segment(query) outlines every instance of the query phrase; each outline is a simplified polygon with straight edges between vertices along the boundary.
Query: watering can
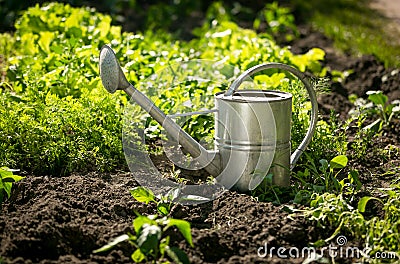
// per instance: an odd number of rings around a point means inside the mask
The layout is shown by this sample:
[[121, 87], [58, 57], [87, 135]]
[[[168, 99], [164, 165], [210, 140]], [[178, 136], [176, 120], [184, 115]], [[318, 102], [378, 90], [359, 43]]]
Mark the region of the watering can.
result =
[[[120, 66], [113, 50], [105, 44], [100, 51], [100, 74], [103, 85], [109, 93], [113, 93], [117, 90], [123, 90], [143, 109], [165, 129], [170, 136], [174, 139], [210, 174], [215, 177], [226, 188], [246, 192], [253, 189], [260, 184], [267, 174], [272, 174], [272, 184], [280, 186], [290, 186], [290, 172], [293, 167], [310, 142], [315, 130], [317, 120], [318, 108], [315, 91], [304, 74], [293, 67], [279, 63], [268, 63], [257, 65], [245, 71], [232, 83], [227, 91], [218, 93], [214, 95], [216, 109], [215, 114], [215, 150], [207, 150], [187, 133], [169, 116], [162, 111], [147, 97], [128, 82]], [[265, 69], [280, 69], [291, 73], [302, 81], [310, 97], [312, 107], [310, 125], [303, 140], [291, 155], [291, 131], [292, 95], [286, 92], [267, 90], [238, 90], [239, 86], [252, 75]]]

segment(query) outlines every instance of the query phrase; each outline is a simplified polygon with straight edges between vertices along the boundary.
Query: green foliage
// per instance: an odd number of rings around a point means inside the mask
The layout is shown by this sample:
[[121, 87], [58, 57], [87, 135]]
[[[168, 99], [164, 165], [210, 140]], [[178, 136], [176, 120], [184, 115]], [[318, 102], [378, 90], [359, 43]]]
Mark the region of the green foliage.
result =
[[6, 198], [10, 198], [11, 194], [12, 184], [19, 181], [23, 179], [24, 177], [16, 175], [13, 174], [13, 171], [5, 167], [1, 167], [0, 170], [0, 211], [1, 213], [2, 205], [2, 204], [5, 199], [4, 197], [6, 194]]
[[[383, 199], [368, 196], [360, 198], [355, 209], [350, 203], [354, 197], [349, 198], [345, 198], [343, 194], [335, 194], [331, 193], [315, 194], [311, 197], [310, 209], [302, 210], [297, 211], [309, 219], [316, 222], [318, 226], [330, 230], [334, 227], [334, 231], [331, 236], [322, 241], [317, 241], [314, 245], [321, 245], [331, 240], [339, 234], [353, 237], [354, 239], [364, 241], [364, 247], [372, 249], [368, 254], [373, 257], [376, 252], [394, 252], [398, 258], [400, 254], [400, 236], [398, 230], [400, 222], [399, 200], [400, 190], [399, 185], [392, 185], [390, 188], [382, 193]], [[382, 211], [384, 216], [366, 216], [367, 203], [372, 200], [376, 200], [383, 205]]]
[[381, 135], [384, 127], [390, 127], [392, 123], [393, 118], [398, 117], [400, 112], [400, 101], [396, 100], [391, 103], [388, 103], [388, 97], [380, 91], [368, 91], [368, 101], [362, 98], [358, 98], [354, 95], [350, 97], [355, 107], [350, 113], [350, 118], [346, 121], [345, 128], [347, 130], [355, 131], [355, 135], [350, 145], [352, 150], [354, 150], [352, 156], [361, 160], [365, 159], [371, 145], [371, 139], [377, 136]]
[[125, 241], [129, 241], [136, 249], [131, 256], [132, 260], [136, 263], [153, 260], [154, 261], [162, 259], [167, 256], [175, 263], [189, 263], [188, 257], [183, 251], [176, 247], [170, 246], [170, 236], [165, 234], [167, 230], [172, 227], [176, 227], [188, 243], [193, 247], [190, 223], [184, 220], [163, 217], [158, 219], [156, 215], [145, 216], [138, 214], [138, 215], [133, 222], [133, 226], [135, 233], [135, 235], [127, 233], [116, 238], [106, 245], [94, 251], [94, 253], [98, 253], [110, 250], [111, 249], [118, 244]]
[[131, 194], [137, 201], [146, 203], [146, 204], [150, 203], [154, 203], [157, 207], [157, 211], [160, 216], [167, 216], [171, 215], [175, 203], [187, 201], [208, 201], [208, 199], [204, 197], [193, 195], [181, 195], [181, 187], [172, 188], [164, 195], [156, 195], [149, 189], [141, 186], [131, 189], [130, 192]]
[[121, 39], [121, 29], [110, 25], [111, 17], [95, 13], [94, 9], [79, 9], [56, 3], [52, 3], [42, 7], [36, 6], [25, 12], [15, 25], [16, 29], [15, 36], [18, 41], [15, 46], [17, 56], [9, 58], [10, 67], [7, 75], [13, 83], [13, 89], [19, 93], [36, 93], [40, 91], [44, 93], [50, 92], [61, 97], [71, 96], [80, 97], [83, 92], [89, 93], [99, 84], [97, 61], [98, 49], [110, 39]]
[[366, 208], [366, 206], [368, 202], [368, 201], [372, 200], [376, 200], [382, 202], [381, 200], [375, 197], [365, 196], [361, 198], [358, 203], [358, 207], [357, 207], [359, 212], [364, 213]]
[[[315, 140], [310, 144], [310, 154], [319, 153], [319, 157], [324, 156], [331, 158], [336, 155], [344, 155], [348, 149], [348, 140], [346, 132], [347, 121], [343, 122], [338, 120], [338, 116], [336, 116], [334, 112], [332, 112], [328, 121], [320, 120], [317, 125], [316, 132]], [[324, 146], [326, 152], [322, 152], [322, 145]], [[323, 153], [326, 155], [321, 155]]]
[[304, 165], [305, 169], [297, 171], [294, 177], [301, 182], [303, 189], [295, 201], [298, 202], [302, 201], [306, 191], [311, 195], [314, 192], [318, 193], [329, 192], [339, 193], [348, 191], [347, 187], [351, 186], [350, 190], [354, 190], [358, 191], [361, 187], [361, 183], [358, 177], [358, 172], [353, 170], [348, 173], [347, 177], [338, 178], [341, 172], [347, 165], [348, 159], [345, 155], [336, 156], [328, 162], [326, 159], [320, 159], [319, 162], [320, 166], [317, 166], [312, 158], [306, 153], [305, 154], [309, 161]]
[[134, 235], [128, 233], [117, 237], [106, 245], [94, 251], [94, 253], [104, 252], [111, 249], [118, 244], [125, 241], [129, 241], [136, 249], [131, 256], [132, 260], [136, 263], [144, 261], [164, 259], [167, 255], [174, 263], [189, 263], [188, 257], [183, 251], [176, 247], [170, 246], [170, 236], [165, 234], [170, 227], [176, 227], [188, 243], [193, 247], [190, 223], [184, 220], [176, 219], [167, 217], [171, 213], [173, 202], [177, 200], [180, 190], [179, 188], [172, 189], [164, 196], [155, 196], [153, 192], [146, 188], [139, 186], [130, 190], [131, 195], [139, 202], [150, 203], [155, 203], [157, 207], [157, 212], [162, 218], [158, 219], [158, 215], [153, 215], [145, 216], [138, 214], [137, 218], [133, 221]]
[[266, 26], [266, 31], [273, 36], [276, 37], [284, 35], [286, 41], [290, 41], [299, 35], [299, 33], [295, 24], [294, 17], [290, 11], [290, 9], [286, 7], [282, 7], [278, 5], [278, 2], [275, 2], [266, 4], [264, 8], [259, 12], [258, 17], [254, 21], [252, 26], [256, 29], [261, 29], [262, 21]]
[[[64, 175], [76, 171], [94, 170], [109, 171], [125, 165], [119, 134], [122, 128], [122, 109], [127, 103], [126, 95], [109, 96], [101, 85], [98, 69], [98, 51], [103, 44], [110, 43], [122, 65], [129, 80], [145, 93], [166, 113], [178, 113], [196, 109], [211, 109], [213, 105], [213, 94], [226, 88], [244, 70], [257, 64], [270, 61], [286, 63], [318, 74], [323, 71], [318, 61], [323, 59], [324, 52], [316, 48], [303, 55], [293, 55], [288, 49], [277, 46], [269, 35], [242, 28], [225, 18], [209, 14], [214, 23], [207, 24], [197, 31], [197, 38], [189, 42], [173, 40], [170, 34], [148, 31], [144, 34], [121, 33], [121, 28], [111, 25], [111, 18], [88, 8], [76, 8], [58, 3], [43, 5], [27, 9], [16, 23], [16, 31], [13, 37], [5, 34], [0, 36], [0, 40], [6, 44], [1, 50], [6, 58], [6, 78], [1, 84], [0, 165], [20, 168], [38, 174]], [[162, 81], [149, 79], [155, 73], [183, 61], [209, 59], [233, 65], [231, 69], [220, 69], [220, 76], [226, 81], [218, 84], [185, 78], [192, 72], [177, 72], [180, 81], [174, 83], [167, 79]], [[198, 140], [212, 141], [214, 119], [211, 115], [198, 115], [179, 123]], [[150, 118], [146, 118], [146, 137], [161, 137], [161, 128]], [[273, 77], [274, 87], [284, 75], [275, 71], [263, 73]], [[265, 89], [267, 84], [260, 76], [259, 82]], [[299, 92], [293, 88], [294, 96], [300, 98]], [[288, 81], [292, 86], [293, 79], [288, 75]], [[214, 11], [222, 10], [216, 4]]]
[[351, 196], [358, 192], [362, 186], [359, 176], [358, 171], [354, 170], [350, 170], [346, 175], [342, 173], [343, 169], [347, 166], [348, 160], [347, 156], [343, 155], [339, 155], [332, 158], [329, 162], [325, 159], [320, 159], [318, 167], [313, 158], [308, 153], [304, 153], [308, 162], [297, 165], [299, 167], [304, 169], [298, 169], [291, 174], [296, 180], [295, 185], [288, 188], [281, 187], [272, 185], [272, 174], [267, 175], [264, 182], [257, 187], [252, 193], [252, 195], [257, 197], [260, 201], [272, 202], [278, 204], [291, 201], [300, 204], [308, 204], [312, 198], [313, 195], [327, 193], [341, 193], [347, 196]]
[[122, 144], [120, 138], [121, 125], [120, 116], [114, 114], [123, 112], [119, 101], [108, 97], [75, 99], [69, 96], [62, 99], [51, 93], [39, 95], [34, 98], [27, 98], [23, 96], [15, 96], [3, 93], [0, 98], [3, 107], [0, 108], [0, 115], [3, 119], [0, 123], [0, 164], [23, 169], [38, 174], [65, 175], [75, 171], [109, 171], [123, 164]]
[[[192, 41], [193, 45], [198, 45], [200, 49], [205, 51], [201, 55], [201, 59], [224, 60], [224, 62], [237, 66], [242, 71], [258, 64], [269, 62], [280, 62], [295, 66], [302, 71], [308, 69], [318, 74], [322, 70], [321, 66], [317, 67], [318, 61], [323, 59], [325, 54], [321, 49], [316, 48], [311, 50], [305, 54], [299, 55], [294, 55], [286, 48], [280, 48], [271, 38], [268, 34], [261, 34], [257, 35], [255, 31], [247, 29], [243, 29], [234, 23], [229, 21], [223, 21], [221, 22], [216, 22], [209, 28], [205, 28], [197, 32], [200, 38]], [[270, 74], [278, 71], [269, 71]]]
[[[108, 171], [125, 165], [120, 139], [122, 106], [127, 102], [125, 98], [112, 98], [103, 92], [98, 75], [98, 49], [111, 38], [121, 38], [120, 28], [111, 26], [111, 18], [97, 13], [92, 9], [86, 8], [77, 9], [64, 4], [52, 3], [41, 7], [37, 5], [25, 12], [15, 25], [17, 29], [14, 35], [15, 46], [12, 41], [2, 50], [7, 51], [13, 44], [13, 52], [3, 52], [7, 57], [7, 80], [3, 82], [0, 97], [1, 104], [0, 141], [0, 165], [17, 167], [36, 174], [64, 175], [76, 171], [86, 171], [91, 170]], [[8, 39], [8, 35], [2, 35], [0, 39]]]
[[295, 195], [295, 191], [290, 187], [282, 187], [273, 185], [272, 182], [273, 174], [269, 173], [270, 174], [267, 174], [264, 180], [257, 188], [252, 191], [252, 196], [257, 197], [257, 200], [264, 202], [271, 202], [277, 205], [281, 205], [282, 203], [286, 203], [293, 199]]

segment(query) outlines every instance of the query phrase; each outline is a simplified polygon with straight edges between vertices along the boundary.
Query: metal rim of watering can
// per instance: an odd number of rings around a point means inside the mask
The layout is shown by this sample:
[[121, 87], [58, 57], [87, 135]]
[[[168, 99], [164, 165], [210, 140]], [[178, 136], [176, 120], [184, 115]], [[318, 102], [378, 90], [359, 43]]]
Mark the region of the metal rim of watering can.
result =
[[317, 121], [318, 113], [318, 105], [316, 95], [314, 90], [311, 84], [308, 80], [304, 73], [291, 66], [285, 64], [279, 63], [263, 63], [255, 66], [249, 69], [244, 72], [236, 79], [225, 93], [224, 96], [232, 96], [242, 83], [245, 79], [258, 72], [263, 70], [270, 69], [281, 69], [290, 72], [301, 80], [305, 86], [309, 95], [312, 106], [311, 115], [311, 122], [309, 127], [303, 140], [296, 150], [291, 154], [290, 161], [290, 169], [292, 169], [298, 160], [301, 155], [305, 150], [311, 141], [313, 135], [315, 131]]

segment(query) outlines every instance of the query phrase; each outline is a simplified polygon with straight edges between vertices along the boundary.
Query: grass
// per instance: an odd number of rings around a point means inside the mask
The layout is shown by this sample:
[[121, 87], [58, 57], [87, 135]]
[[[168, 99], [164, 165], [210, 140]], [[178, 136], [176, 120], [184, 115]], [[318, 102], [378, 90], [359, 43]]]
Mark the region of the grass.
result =
[[308, 1], [294, 0], [295, 8], [302, 19], [311, 24], [316, 28], [323, 31], [327, 36], [333, 39], [336, 47], [345, 52], [355, 55], [370, 54], [374, 55], [388, 67], [400, 67], [400, 37], [399, 30], [390, 26], [390, 20], [377, 11], [369, 7], [369, 0], [327, 0], [323, 1], [315, 0]]

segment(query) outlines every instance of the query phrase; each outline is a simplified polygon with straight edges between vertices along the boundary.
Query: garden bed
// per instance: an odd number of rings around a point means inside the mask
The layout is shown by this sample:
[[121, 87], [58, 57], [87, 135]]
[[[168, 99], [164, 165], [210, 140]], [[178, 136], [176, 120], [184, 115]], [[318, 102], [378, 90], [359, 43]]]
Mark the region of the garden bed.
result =
[[[137, 185], [131, 172], [105, 173], [92, 173], [57, 177], [27, 175], [24, 180], [15, 185], [11, 198], [4, 204], [3, 212], [0, 216], [0, 255], [8, 263], [128, 263], [133, 250], [128, 243], [122, 243], [109, 252], [96, 254], [92, 252], [117, 236], [132, 230], [132, 222], [136, 215], [134, 211], [147, 215], [157, 213], [153, 204], [146, 205], [134, 200], [128, 191]], [[320, 226], [300, 216], [288, 217], [291, 213], [288, 207], [294, 207], [292, 201], [284, 201], [280, 204], [269, 202], [258, 202], [252, 195], [228, 191], [216, 200], [196, 206], [176, 206], [171, 212], [172, 217], [187, 220], [191, 223], [194, 247], [188, 246], [178, 232], [171, 232], [172, 243], [181, 247], [188, 255], [192, 263], [259, 263], [263, 262], [284, 263], [302, 263], [302, 258], [281, 259], [274, 255], [263, 258], [257, 255], [257, 250], [268, 242], [268, 247], [307, 247], [313, 242], [329, 237], [335, 231]], [[326, 59], [324, 63], [332, 70], [353, 70], [343, 83], [333, 83], [331, 93], [319, 96], [320, 113], [326, 116], [334, 109], [342, 118], [346, 118], [352, 105], [348, 99], [350, 93], [366, 98], [366, 90], [381, 90], [392, 100], [400, 98], [398, 86], [400, 75], [396, 69], [386, 69], [374, 58], [370, 56], [358, 58], [346, 56], [335, 51], [328, 39], [320, 33], [304, 28], [300, 39], [291, 44], [293, 52], [302, 53], [314, 47], [320, 47], [326, 51]], [[390, 182], [399, 177], [399, 172], [388, 173], [378, 179], [375, 177], [400, 166], [399, 151], [393, 151], [391, 158], [376, 156], [377, 151], [391, 145], [400, 148], [400, 121], [395, 118], [379, 137], [373, 138], [368, 155], [363, 159], [352, 159], [352, 167], [359, 169], [365, 195], [370, 194], [371, 188], [387, 188]], [[348, 245], [363, 247], [361, 242], [348, 237]], [[379, 210], [379, 206], [372, 203], [368, 210]], [[352, 262], [351, 258], [342, 261]]]

